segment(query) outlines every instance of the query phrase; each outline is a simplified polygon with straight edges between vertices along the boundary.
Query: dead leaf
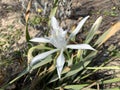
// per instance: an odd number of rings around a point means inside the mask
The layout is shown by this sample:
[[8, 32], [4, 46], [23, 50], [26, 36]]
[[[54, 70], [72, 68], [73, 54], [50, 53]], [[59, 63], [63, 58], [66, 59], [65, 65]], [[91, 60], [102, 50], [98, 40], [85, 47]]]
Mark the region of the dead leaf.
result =
[[30, 14], [30, 11], [32, 3], [32, 0], [30, 0], [28, 3], [28, 5], [26, 11], [25, 20], [27, 24]]
[[99, 45], [100, 46], [101, 45], [108, 40], [111, 36], [115, 35], [116, 32], [120, 30], [120, 21], [115, 24], [109, 29], [108, 29], [107, 33], [108, 32], [102, 41]]

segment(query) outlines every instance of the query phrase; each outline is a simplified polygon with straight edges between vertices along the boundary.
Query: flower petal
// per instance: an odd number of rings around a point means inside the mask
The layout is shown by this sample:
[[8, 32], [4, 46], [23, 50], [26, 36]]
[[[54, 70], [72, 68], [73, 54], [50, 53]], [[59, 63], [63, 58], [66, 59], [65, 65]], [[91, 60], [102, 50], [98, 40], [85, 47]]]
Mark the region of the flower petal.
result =
[[69, 44], [71, 45], [67, 45], [66, 48], [75, 49], [85, 49], [96, 50], [90, 46], [91, 45], [85, 44], [77, 44], [73, 45], [75, 44]]
[[85, 22], [89, 17], [88, 15], [87, 17], [83, 18], [79, 23], [75, 30], [70, 34], [69, 39], [73, 37], [77, 34], [84, 24]]
[[32, 66], [38, 62], [45, 58], [49, 55], [59, 50], [57, 49], [53, 49], [55, 50], [48, 51], [40, 54], [36, 56], [31, 60], [30, 65], [31, 66]]
[[63, 52], [62, 49], [59, 56], [58, 56], [56, 64], [58, 65], [56, 65], [57, 69], [58, 77], [61, 78], [61, 74], [65, 61], [64, 54], [63, 56]]
[[50, 43], [50, 40], [46, 38], [41, 38], [43, 37], [39, 38], [34, 38], [29, 41], [35, 42], [48, 43]]
[[59, 24], [55, 17], [53, 16], [51, 19], [51, 25], [53, 29], [54, 30], [58, 30], [59, 26]]
[[67, 29], [66, 31], [62, 31], [62, 37], [64, 37], [65, 38], [67, 33]]

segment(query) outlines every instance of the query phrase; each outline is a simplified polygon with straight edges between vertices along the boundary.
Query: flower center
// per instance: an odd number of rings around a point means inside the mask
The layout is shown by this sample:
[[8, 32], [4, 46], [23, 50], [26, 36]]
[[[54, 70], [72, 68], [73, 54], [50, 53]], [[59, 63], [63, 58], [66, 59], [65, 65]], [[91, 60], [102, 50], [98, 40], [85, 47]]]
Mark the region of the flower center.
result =
[[53, 37], [51, 41], [54, 46], [59, 49], [61, 49], [65, 48], [67, 43], [66, 42], [65, 38], [60, 36], [60, 35]]

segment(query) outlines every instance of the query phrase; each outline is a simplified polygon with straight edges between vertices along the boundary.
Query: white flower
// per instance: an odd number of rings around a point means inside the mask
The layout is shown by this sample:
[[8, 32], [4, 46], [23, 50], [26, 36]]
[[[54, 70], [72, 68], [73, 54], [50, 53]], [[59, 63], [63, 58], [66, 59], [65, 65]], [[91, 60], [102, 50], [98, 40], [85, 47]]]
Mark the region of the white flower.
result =
[[86, 17], [82, 20], [81, 20], [76, 28], [70, 35], [67, 39], [66, 37], [67, 31], [65, 31], [60, 27], [58, 22], [57, 21], [55, 17], [52, 17], [51, 20], [51, 27], [52, 25], [51, 35], [49, 37], [43, 38], [44, 37], [38, 38], [34, 38], [29, 41], [36, 42], [47, 43], [51, 43], [56, 49], [42, 53], [34, 57], [30, 63], [30, 66], [32, 66], [38, 62], [45, 58], [49, 55], [55, 52], [60, 51], [60, 53], [57, 59], [56, 64], [57, 69], [58, 77], [61, 78], [61, 73], [64, 66], [65, 60], [64, 53], [63, 55], [64, 50], [68, 48], [73, 49], [85, 49], [96, 50], [89, 45], [87, 44], [72, 44], [68, 45], [68, 43], [69, 39], [70, 39], [75, 36], [76, 36], [76, 35], [82, 27], [85, 22], [89, 17], [88, 15], [87, 17]]

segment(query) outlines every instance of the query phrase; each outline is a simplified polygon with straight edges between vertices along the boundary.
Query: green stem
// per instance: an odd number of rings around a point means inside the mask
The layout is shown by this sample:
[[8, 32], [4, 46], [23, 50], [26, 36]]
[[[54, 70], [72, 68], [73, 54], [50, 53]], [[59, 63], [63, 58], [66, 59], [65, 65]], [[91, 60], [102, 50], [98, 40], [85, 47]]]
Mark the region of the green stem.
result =
[[[56, 12], [58, 7], [57, 8], [58, 4], [58, 0], [54, 0], [53, 10], [52, 8], [50, 14], [49, 19], [51, 19], [52, 16], [55, 16]], [[48, 26], [50, 26], [50, 20], [48, 22]]]
[[68, 50], [65, 50], [65, 51], [67, 55], [69, 61], [70, 59], [71, 58], [69, 53]]

